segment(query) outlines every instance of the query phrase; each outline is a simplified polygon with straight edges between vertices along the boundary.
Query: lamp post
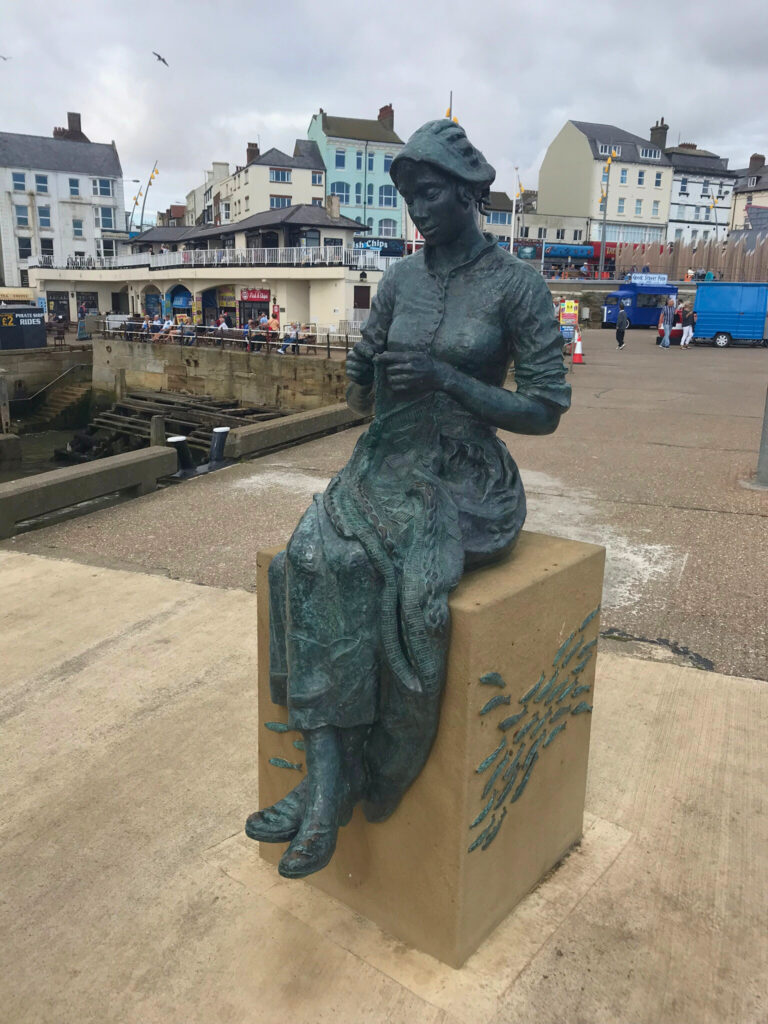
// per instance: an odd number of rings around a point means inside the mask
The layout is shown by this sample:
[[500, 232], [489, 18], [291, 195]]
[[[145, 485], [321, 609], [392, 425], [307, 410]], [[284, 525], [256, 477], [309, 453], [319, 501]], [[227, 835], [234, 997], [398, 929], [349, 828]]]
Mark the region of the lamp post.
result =
[[143, 199], [141, 211], [140, 224], [140, 234], [143, 230], [144, 212], [149, 187], [150, 187], [155, 176], [159, 173], [157, 167], [157, 161], [155, 161], [152, 171], [148, 179]]
[[601, 184], [601, 196], [603, 204], [602, 217], [601, 242], [598, 276], [601, 281], [604, 270], [605, 260], [607, 208], [607, 202], [609, 190], [611, 164], [616, 150], [612, 150], [604, 168], [605, 178], [605, 187], [603, 191]]
[[[130, 236], [131, 227], [136, 208], [138, 204], [138, 194], [133, 197], [133, 205], [130, 216], [127, 229]], [[130, 182], [135, 183], [140, 183], [140, 179], [123, 179]]]

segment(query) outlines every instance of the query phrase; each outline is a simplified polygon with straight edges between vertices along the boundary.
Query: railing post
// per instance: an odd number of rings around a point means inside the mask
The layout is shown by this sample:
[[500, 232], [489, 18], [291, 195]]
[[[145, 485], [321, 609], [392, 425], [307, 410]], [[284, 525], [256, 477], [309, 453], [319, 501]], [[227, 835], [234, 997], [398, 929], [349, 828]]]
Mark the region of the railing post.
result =
[[767, 388], [760, 446], [757, 465], [756, 482], [763, 487], [768, 487], [768, 390]]

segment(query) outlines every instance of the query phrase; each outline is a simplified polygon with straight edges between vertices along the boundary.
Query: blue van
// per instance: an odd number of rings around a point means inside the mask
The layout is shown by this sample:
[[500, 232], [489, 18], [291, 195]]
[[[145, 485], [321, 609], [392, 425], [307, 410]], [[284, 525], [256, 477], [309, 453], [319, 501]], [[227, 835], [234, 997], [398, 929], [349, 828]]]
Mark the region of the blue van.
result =
[[615, 327], [619, 309], [619, 302], [623, 302], [630, 327], [657, 327], [662, 309], [667, 303], [670, 296], [677, 300], [678, 286], [666, 284], [640, 284], [626, 281], [618, 290], [607, 294], [603, 308], [603, 327]]
[[698, 284], [694, 306], [697, 317], [694, 333], [694, 341], [712, 340], [717, 347], [723, 348], [735, 343], [746, 343], [755, 345], [768, 344], [768, 283], [703, 282]]

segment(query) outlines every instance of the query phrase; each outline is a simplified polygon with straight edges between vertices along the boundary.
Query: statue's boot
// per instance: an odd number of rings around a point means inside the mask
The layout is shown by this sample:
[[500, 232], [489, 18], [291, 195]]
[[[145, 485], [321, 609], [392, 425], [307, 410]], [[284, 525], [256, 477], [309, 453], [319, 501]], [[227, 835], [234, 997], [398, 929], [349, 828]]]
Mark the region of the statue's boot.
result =
[[245, 829], [246, 835], [255, 840], [265, 842], [283, 842], [292, 840], [299, 830], [306, 810], [308, 786], [306, 777], [290, 792], [282, 799], [273, 805], [250, 815], [246, 822]]
[[278, 869], [280, 874], [289, 878], [301, 878], [320, 870], [328, 864], [336, 848], [338, 829], [350, 803], [348, 786], [344, 777], [342, 751], [338, 730], [330, 725], [306, 731], [303, 734], [305, 745], [308, 774], [308, 796], [306, 812], [298, 832], [280, 861]]

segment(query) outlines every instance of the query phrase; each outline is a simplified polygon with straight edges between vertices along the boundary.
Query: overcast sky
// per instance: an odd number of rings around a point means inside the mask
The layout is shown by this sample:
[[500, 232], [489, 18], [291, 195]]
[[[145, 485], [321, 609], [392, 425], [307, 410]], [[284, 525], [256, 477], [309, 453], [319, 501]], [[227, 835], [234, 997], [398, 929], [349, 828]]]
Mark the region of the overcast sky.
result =
[[[568, 118], [611, 123], [646, 137], [649, 127], [663, 114], [670, 127], [669, 144], [689, 140], [729, 158], [731, 167], [744, 167], [752, 151], [767, 152], [768, 22], [762, 0], [608, 2], [604, 0], [488, 0], [467, 4], [449, 0], [394, 0], [373, 4], [335, 0], [227, 0], [222, 4], [193, 0], [99, 0], [0, 0], [0, 53], [12, 59], [0, 62], [0, 130], [50, 136], [53, 126], [66, 124], [66, 111], [80, 111], [85, 132], [93, 142], [116, 141], [125, 178], [146, 178], [157, 159], [160, 171], [147, 203], [153, 210], [184, 199], [214, 159], [244, 164], [247, 141], [292, 152], [294, 138], [305, 137], [311, 114], [320, 108], [340, 116], [375, 117], [384, 103], [394, 104], [396, 130], [404, 140], [422, 122], [444, 115], [452, 88], [455, 115], [497, 170], [496, 188], [512, 191], [516, 164], [524, 187], [536, 188], [538, 168], [548, 144]], [[167, 57], [170, 68], [156, 62], [152, 49]]]

